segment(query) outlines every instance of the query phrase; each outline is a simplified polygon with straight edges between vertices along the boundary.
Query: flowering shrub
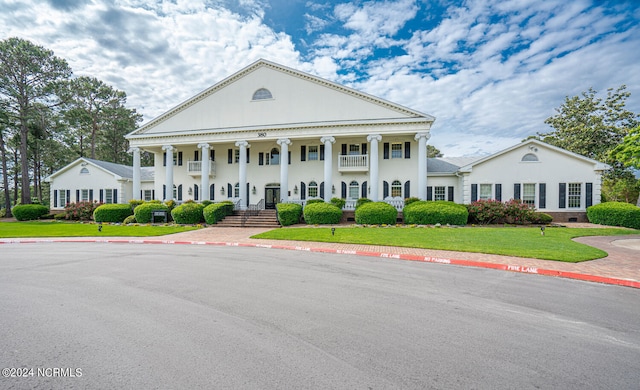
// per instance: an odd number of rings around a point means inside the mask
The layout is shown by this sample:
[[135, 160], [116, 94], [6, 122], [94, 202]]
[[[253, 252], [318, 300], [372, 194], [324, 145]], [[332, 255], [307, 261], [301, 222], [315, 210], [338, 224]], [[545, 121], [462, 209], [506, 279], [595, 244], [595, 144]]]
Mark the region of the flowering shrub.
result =
[[89, 221], [93, 219], [93, 215], [95, 210], [102, 204], [95, 201], [79, 201], [81, 202], [69, 203], [65, 208], [65, 218], [69, 220]]
[[479, 200], [467, 205], [467, 207], [469, 214], [469, 222], [472, 223], [483, 224], [481, 225], [487, 224], [500, 223], [505, 221], [505, 204], [496, 200]]
[[523, 203], [519, 200], [514, 200], [512, 199], [505, 203], [505, 217], [507, 223], [519, 224], [530, 223], [533, 219], [535, 210], [534, 206]]

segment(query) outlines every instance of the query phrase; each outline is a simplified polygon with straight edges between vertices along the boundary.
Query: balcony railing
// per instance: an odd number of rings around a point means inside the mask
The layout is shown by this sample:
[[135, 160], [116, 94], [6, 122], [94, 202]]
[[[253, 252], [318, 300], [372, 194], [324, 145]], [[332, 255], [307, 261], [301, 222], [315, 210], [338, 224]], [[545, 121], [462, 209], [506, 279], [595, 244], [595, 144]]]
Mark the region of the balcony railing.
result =
[[368, 155], [338, 155], [338, 168], [339, 172], [367, 172], [369, 169], [369, 162]]
[[[187, 171], [189, 175], [196, 176], [200, 176], [202, 172], [202, 161], [188, 161], [187, 167]], [[215, 177], [216, 173], [215, 168], [215, 162], [210, 160], [207, 160], [209, 164], [209, 176], [211, 177]]]

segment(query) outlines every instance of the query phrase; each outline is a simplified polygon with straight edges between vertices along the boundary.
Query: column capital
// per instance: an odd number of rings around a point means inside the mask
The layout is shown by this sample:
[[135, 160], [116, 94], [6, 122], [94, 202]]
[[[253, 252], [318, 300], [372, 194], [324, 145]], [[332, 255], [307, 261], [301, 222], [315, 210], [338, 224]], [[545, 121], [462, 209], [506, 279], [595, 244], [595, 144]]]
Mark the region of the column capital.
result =
[[171, 152], [175, 150], [175, 147], [171, 145], [163, 145], [162, 148], [162, 150], [164, 150], [168, 152]]
[[127, 151], [127, 153], [134, 153], [139, 152], [142, 150], [138, 147], [130, 147]]
[[277, 140], [277, 144], [282, 145], [290, 145], [292, 143], [290, 139], [288, 138], [281, 138]]
[[332, 136], [325, 136], [321, 138], [320, 141], [321, 142], [326, 144], [328, 142], [333, 143], [331, 144], [335, 143], [335, 138]]
[[420, 132], [415, 135], [415, 140], [420, 140], [418, 139], [424, 138], [428, 141], [430, 138], [430, 132]]
[[207, 143], [200, 143], [196, 146], [199, 148], [204, 149], [210, 149], [211, 146]]
[[379, 142], [380, 140], [381, 142], [382, 136], [379, 134], [371, 134], [367, 136], [367, 141], [370, 142], [374, 140]]
[[235, 143], [235, 146], [240, 147], [247, 147], [251, 146], [249, 144], [246, 140], [240, 140]]

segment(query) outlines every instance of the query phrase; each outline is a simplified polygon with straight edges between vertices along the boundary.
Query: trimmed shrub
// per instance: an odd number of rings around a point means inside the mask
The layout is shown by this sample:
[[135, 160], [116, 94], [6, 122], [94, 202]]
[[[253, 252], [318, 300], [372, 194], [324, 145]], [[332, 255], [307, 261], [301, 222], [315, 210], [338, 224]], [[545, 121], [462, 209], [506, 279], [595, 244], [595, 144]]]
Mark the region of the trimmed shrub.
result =
[[133, 212], [129, 204], [103, 204], [94, 210], [93, 219], [97, 222], [107, 222], [118, 223], [122, 222], [129, 216], [133, 215]]
[[203, 211], [204, 207], [202, 204], [193, 202], [188, 202], [174, 208], [171, 212], [172, 217], [176, 224], [197, 224], [204, 221]]
[[136, 223], [136, 220], [134, 215], [130, 215], [124, 219], [123, 224], [131, 224]]
[[146, 201], [137, 199], [133, 199], [128, 202], [131, 207], [132, 211], [133, 210], [138, 206], [145, 203], [145, 202]]
[[434, 224], [466, 225], [468, 218], [468, 212], [466, 206], [447, 201], [418, 201], [404, 207], [403, 211], [404, 221], [405, 224], [419, 224], [421, 225]]
[[551, 215], [541, 212], [534, 212], [531, 218], [531, 222], [537, 224], [548, 224], [552, 222], [553, 218]]
[[312, 198], [314, 199], [310, 199], [305, 202], [305, 205], [313, 204], [318, 203], [324, 203], [324, 200], [319, 198]]
[[19, 221], [36, 220], [45, 215], [49, 213], [49, 208], [46, 206], [38, 204], [21, 204], [13, 207], [12, 210], [13, 216]]
[[210, 224], [214, 224], [223, 219], [227, 216], [233, 214], [233, 210], [234, 204], [229, 201], [223, 201], [223, 202], [211, 204], [203, 208], [203, 215], [206, 223]]
[[359, 224], [369, 224], [373, 225], [384, 224], [392, 225], [396, 224], [397, 218], [397, 211], [395, 207], [385, 202], [369, 202], [356, 209], [355, 214], [355, 221]]
[[204, 200], [201, 202], [205, 208], [207, 206], [214, 203], [213, 201], [209, 200]]
[[496, 200], [478, 200], [466, 206], [469, 214], [468, 221], [469, 223], [480, 224], [490, 224], [504, 222], [505, 218], [505, 204]]
[[411, 204], [416, 202], [421, 201], [421, 199], [416, 197], [409, 197], [411, 198], [406, 198], [404, 202], [405, 207]]
[[346, 203], [346, 200], [341, 198], [340, 198], [335, 197], [331, 199], [330, 203], [334, 205], [340, 209], [343, 209]]
[[148, 202], [138, 206], [134, 210], [134, 214], [135, 218], [138, 223], [152, 223], [152, 211], [157, 210], [163, 210], [169, 212], [169, 208], [161, 202]]
[[87, 201], [80, 201], [82, 202], [70, 203], [65, 207], [65, 211], [66, 219], [70, 220], [74, 220], [87, 221], [92, 220], [94, 211], [101, 205], [100, 203]]
[[640, 229], [640, 208], [631, 204], [623, 202], [605, 202], [587, 208], [587, 219], [592, 223], [613, 226], [618, 226], [636, 229]]
[[373, 202], [371, 199], [365, 198], [359, 198], [356, 202], [355, 210], [356, 208], [356, 210], [361, 206], [364, 204], [368, 203]]
[[307, 204], [303, 210], [305, 222], [308, 224], [336, 224], [340, 222], [342, 215], [342, 210], [332, 204], [323, 202], [319, 203]]
[[278, 203], [276, 206], [277, 213], [277, 217], [279, 222], [282, 226], [289, 226], [300, 222], [300, 220], [302, 213], [302, 206], [298, 204], [292, 203]]

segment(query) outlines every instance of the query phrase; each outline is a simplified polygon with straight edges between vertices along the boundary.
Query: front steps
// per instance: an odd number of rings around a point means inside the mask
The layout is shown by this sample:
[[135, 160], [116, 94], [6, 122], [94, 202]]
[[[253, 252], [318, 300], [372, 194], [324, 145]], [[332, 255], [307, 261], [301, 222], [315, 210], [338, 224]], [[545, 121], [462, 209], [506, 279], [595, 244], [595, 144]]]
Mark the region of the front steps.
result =
[[248, 211], [250, 210], [240, 211], [235, 210], [233, 215], [228, 216], [214, 225], [217, 227], [248, 227], [271, 228], [279, 228], [280, 225], [277, 219], [276, 210], [270, 210]]

